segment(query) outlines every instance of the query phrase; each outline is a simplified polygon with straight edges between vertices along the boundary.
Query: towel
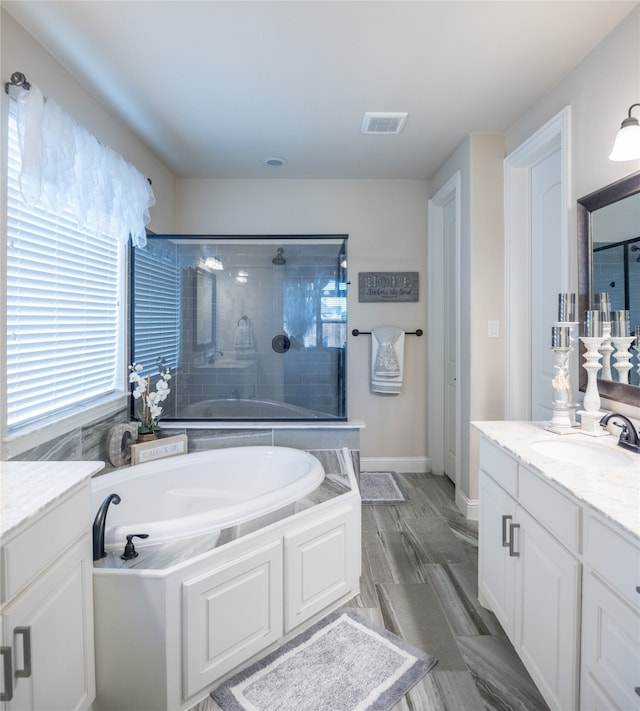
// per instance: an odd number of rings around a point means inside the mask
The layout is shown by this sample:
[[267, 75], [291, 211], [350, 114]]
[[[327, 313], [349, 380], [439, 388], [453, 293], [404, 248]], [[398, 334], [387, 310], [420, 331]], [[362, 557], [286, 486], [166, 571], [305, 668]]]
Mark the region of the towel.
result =
[[404, 338], [405, 334], [403, 329], [391, 326], [372, 328], [371, 353], [371, 391], [390, 394], [397, 394], [402, 393], [404, 349]]
[[255, 345], [251, 322], [247, 316], [242, 316], [238, 322], [234, 342], [234, 351], [239, 359], [245, 359], [255, 353]]

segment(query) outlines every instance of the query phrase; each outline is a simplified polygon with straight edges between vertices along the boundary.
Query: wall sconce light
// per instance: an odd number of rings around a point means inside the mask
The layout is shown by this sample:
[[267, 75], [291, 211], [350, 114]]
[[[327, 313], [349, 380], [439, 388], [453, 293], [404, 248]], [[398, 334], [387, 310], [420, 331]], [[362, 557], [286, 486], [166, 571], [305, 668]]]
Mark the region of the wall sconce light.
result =
[[628, 113], [628, 117], [623, 120], [621, 127], [617, 134], [612, 152], [608, 158], [613, 161], [626, 161], [640, 158], [640, 121], [631, 115], [632, 110], [636, 107], [640, 107], [640, 103], [636, 103], [630, 106]]

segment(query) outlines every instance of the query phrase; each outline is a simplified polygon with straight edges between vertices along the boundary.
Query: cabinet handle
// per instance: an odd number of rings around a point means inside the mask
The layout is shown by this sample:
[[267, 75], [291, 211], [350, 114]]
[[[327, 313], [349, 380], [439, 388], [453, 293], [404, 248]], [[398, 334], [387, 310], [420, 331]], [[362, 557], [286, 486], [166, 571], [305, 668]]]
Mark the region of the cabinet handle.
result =
[[502, 515], [502, 547], [509, 547], [510, 544], [507, 537], [507, 522], [512, 519], [512, 515]]
[[23, 668], [19, 670], [16, 668], [15, 674], [16, 678], [27, 678], [31, 676], [31, 650], [30, 627], [21, 627], [23, 626], [14, 628], [14, 633], [16, 636], [21, 635], [23, 639]]
[[0, 654], [3, 658], [3, 665], [4, 691], [0, 692], [0, 701], [11, 701], [13, 697], [13, 689], [12, 660], [11, 647], [0, 647]]
[[509, 532], [510, 538], [508, 546], [509, 548], [509, 556], [514, 557], [519, 557], [521, 553], [515, 551], [514, 544], [514, 536], [513, 534], [514, 530], [520, 528], [520, 524], [515, 523], [511, 523], [509, 526]]
[[640, 695], [640, 687], [635, 687], [635, 692], [639, 697]]

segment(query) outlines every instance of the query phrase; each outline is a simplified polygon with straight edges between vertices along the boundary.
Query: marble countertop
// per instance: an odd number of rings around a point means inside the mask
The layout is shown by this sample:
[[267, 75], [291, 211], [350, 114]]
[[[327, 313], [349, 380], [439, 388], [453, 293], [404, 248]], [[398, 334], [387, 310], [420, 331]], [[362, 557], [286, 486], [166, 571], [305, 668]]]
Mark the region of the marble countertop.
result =
[[12, 533], [19, 527], [37, 515], [49, 505], [62, 497], [75, 487], [105, 467], [102, 461], [76, 461], [72, 462], [52, 461], [10, 461], [0, 463], [0, 537], [4, 537]]
[[[640, 456], [617, 446], [617, 436], [592, 437], [578, 432], [567, 435], [558, 435], [544, 429], [544, 423], [516, 421], [486, 421], [472, 423], [480, 432], [512, 454], [521, 462], [539, 473], [628, 532], [640, 539]], [[564, 441], [608, 448], [626, 453], [630, 464], [622, 466], [595, 466], [589, 463], [577, 464], [557, 459], [540, 453], [532, 445], [545, 440]]]

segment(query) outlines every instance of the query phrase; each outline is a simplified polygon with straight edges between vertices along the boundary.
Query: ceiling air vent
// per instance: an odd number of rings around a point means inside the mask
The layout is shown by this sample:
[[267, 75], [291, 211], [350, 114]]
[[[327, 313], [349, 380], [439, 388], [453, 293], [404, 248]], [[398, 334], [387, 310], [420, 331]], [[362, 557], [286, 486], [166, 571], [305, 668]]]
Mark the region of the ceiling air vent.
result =
[[361, 126], [361, 133], [366, 134], [397, 134], [401, 132], [409, 114], [405, 112], [365, 112]]

